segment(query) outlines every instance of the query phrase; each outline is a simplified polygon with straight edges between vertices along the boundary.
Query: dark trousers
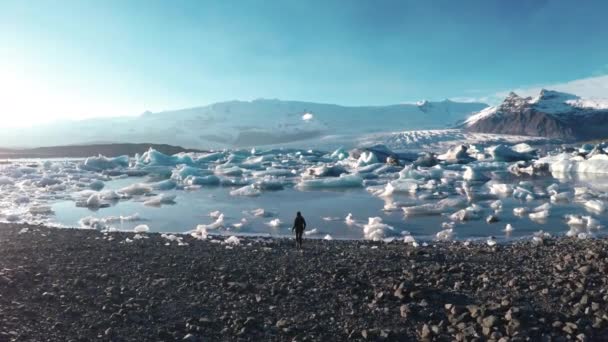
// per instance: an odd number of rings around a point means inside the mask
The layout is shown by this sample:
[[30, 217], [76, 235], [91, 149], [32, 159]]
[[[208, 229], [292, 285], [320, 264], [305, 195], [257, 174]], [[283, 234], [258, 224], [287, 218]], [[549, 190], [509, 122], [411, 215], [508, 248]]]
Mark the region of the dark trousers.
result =
[[302, 238], [304, 230], [303, 228], [297, 228], [295, 229], [296, 235], [296, 243], [297, 247], [301, 247], [303, 239]]

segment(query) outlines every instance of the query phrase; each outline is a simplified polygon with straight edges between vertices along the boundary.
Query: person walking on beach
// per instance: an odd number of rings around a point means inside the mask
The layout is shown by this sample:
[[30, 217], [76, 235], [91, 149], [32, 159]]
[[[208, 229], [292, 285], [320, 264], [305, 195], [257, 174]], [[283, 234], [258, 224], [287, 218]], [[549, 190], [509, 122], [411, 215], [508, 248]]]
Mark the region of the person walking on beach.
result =
[[306, 227], [306, 222], [304, 218], [298, 210], [292, 229], [293, 232], [295, 229], [296, 237], [296, 247], [300, 249], [302, 248], [302, 236], [304, 231]]

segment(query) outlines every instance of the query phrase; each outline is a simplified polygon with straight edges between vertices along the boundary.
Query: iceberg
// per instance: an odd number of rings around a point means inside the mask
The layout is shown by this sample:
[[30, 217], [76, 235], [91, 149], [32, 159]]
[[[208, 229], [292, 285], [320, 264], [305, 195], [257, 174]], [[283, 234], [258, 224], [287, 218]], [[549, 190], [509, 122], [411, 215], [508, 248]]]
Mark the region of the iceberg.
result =
[[329, 189], [333, 188], [337, 189], [342, 188], [363, 187], [363, 180], [360, 176], [356, 175], [346, 175], [344, 174], [339, 177], [318, 179], [303, 180], [299, 183], [297, 185], [298, 188], [307, 190], [314, 189]]
[[202, 224], [197, 226], [196, 230], [200, 232], [203, 231], [211, 230], [215, 230], [223, 227], [224, 225], [224, 215], [220, 214], [214, 222], [210, 224]]
[[163, 204], [175, 204], [175, 201], [176, 195], [170, 194], [172, 195], [166, 194], [162, 194], [153, 197], [149, 199], [144, 202], [144, 205], [149, 206], [160, 206]]
[[81, 169], [91, 171], [99, 171], [120, 168], [125, 168], [129, 166], [129, 157], [126, 155], [114, 158], [108, 158], [104, 156], [100, 155], [96, 157], [90, 157], [85, 160], [80, 166]]
[[531, 160], [534, 156], [530, 153], [525, 153], [519, 152], [505, 145], [498, 145], [488, 148], [487, 150], [492, 157], [496, 161], [510, 162], [521, 161], [526, 161]]
[[143, 183], [136, 183], [129, 186], [123, 188], [119, 190], [119, 194], [120, 193], [130, 196], [139, 196], [148, 194], [152, 192], [153, 190], [151, 186]]
[[136, 233], [146, 233], [150, 231], [150, 229], [148, 225], [142, 224], [143, 225], [139, 225], [135, 227], [134, 227], [133, 231]]
[[253, 197], [258, 196], [261, 194], [261, 190], [257, 188], [253, 185], [248, 185], [243, 187], [230, 191], [230, 195], [233, 196], [238, 196]]
[[218, 185], [220, 184], [220, 180], [217, 176], [213, 175], [209, 175], [207, 176], [187, 176], [184, 182], [186, 184], [190, 186], [198, 185], [201, 186], [213, 186]]
[[451, 228], [447, 229], [445, 229], [441, 231], [436, 234], [436, 240], [441, 241], [451, 241], [454, 237], [454, 230]]
[[267, 225], [274, 228], [277, 228], [281, 226], [283, 222], [279, 219], [277, 218], [268, 222]]
[[393, 227], [382, 222], [382, 218], [378, 217], [369, 217], [367, 225], [366, 223], [363, 227], [364, 238], [368, 240], [377, 241], [381, 241], [386, 235], [386, 231], [389, 230], [391, 231], [395, 229]]
[[196, 165], [192, 159], [189, 155], [182, 153], [176, 155], [170, 156], [162, 153], [152, 148], [147, 151], [137, 160], [137, 163], [150, 166], [175, 166], [180, 164], [191, 165]]
[[584, 207], [589, 211], [595, 213], [602, 213], [606, 210], [606, 206], [605, 203], [599, 200], [589, 200], [585, 202], [584, 203]]

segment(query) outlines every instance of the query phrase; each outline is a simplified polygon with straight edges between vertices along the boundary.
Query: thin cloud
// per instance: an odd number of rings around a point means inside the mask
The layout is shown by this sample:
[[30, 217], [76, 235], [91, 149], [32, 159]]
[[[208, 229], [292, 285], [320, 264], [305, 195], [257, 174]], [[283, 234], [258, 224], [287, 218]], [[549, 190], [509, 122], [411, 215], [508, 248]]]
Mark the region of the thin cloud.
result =
[[451, 99], [455, 101], [472, 102], [482, 102], [494, 105], [499, 103], [512, 91], [521, 96], [535, 96], [543, 89], [554, 90], [573, 94], [585, 98], [608, 98], [608, 75], [605, 74], [600, 76], [594, 76], [561, 83], [534, 85], [512, 89], [497, 92], [489, 95], [476, 97], [456, 97]]

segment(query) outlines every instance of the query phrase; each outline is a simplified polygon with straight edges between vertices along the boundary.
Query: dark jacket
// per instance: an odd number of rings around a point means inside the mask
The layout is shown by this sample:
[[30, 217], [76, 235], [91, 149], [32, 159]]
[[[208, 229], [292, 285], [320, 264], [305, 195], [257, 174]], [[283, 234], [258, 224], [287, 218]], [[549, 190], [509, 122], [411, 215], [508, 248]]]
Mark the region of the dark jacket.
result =
[[304, 230], [306, 226], [306, 222], [303, 216], [296, 216], [292, 230], [294, 229], [299, 230]]

